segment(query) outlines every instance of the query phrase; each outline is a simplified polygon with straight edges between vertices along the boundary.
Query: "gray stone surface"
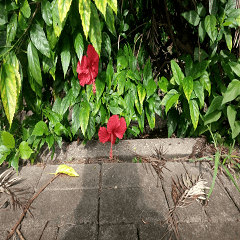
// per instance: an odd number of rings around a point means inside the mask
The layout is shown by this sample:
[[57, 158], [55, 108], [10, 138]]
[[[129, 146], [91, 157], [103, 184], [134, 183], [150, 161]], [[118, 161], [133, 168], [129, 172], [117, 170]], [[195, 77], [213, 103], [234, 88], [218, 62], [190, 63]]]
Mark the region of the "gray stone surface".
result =
[[115, 225], [104, 225], [100, 226], [99, 233], [99, 240], [127, 240], [125, 239], [132, 240], [138, 240], [137, 229], [135, 225], [133, 224], [119, 224]]
[[[150, 165], [129, 163], [101, 164], [70, 164], [80, 176], [79, 177], [59, 176], [34, 200], [31, 211], [34, 217], [33, 219], [28, 212], [21, 225], [20, 229], [26, 240], [37, 240], [43, 231], [42, 239], [70, 240], [74, 239], [89, 240], [139, 239], [148, 240], [177, 238], [166, 231], [168, 226], [164, 224], [168, 214], [168, 203], [171, 208], [173, 204], [171, 194], [173, 177], [176, 181], [180, 175], [185, 173], [197, 175], [201, 173], [208, 182], [207, 186], [211, 186], [213, 172], [206, 163], [201, 164], [197, 163], [167, 162], [163, 172], [164, 180], [160, 181], [155, 171]], [[179, 217], [178, 227], [181, 239], [187, 240], [198, 239], [222, 240], [231, 239], [240, 239], [240, 214], [237, 206], [240, 202], [239, 194], [234, 185], [221, 175], [221, 182], [218, 178], [207, 206], [203, 208], [197, 201], [185, 208], [181, 208], [176, 211]], [[152, 141], [148, 139], [146, 140], [120, 141], [113, 149], [114, 156], [126, 157], [126, 161], [133, 158], [131, 151], [147, 156], [152, 155], [155, 147], [159, 148], [161, 143], [169, 158], [190, 155], [196, 139], [157, 139]], [[64, 145], [60, 152], [56, 154], [54, 163], [65, 162], [71, 158], [108, 157], [111, 144], [102, 144], [96, 141], [87, 143], [85, 147], [79, 145], [75, 142], [68, 146]], [[29, 187], [30, 191], [28, 197], [31, 197], [54, 176], [47, 173], [54, 173], [58, 166], [48, 164], [43, 167], [29, 166], [20, 169], [20, 175], [24, 180], [15, 187], [24, 186]], [[9, 206], [5, 209], [0, 209], [0, 240], [5, 240], [8, 231], [15, 225], [23, 210], [18, 209], [14, 211]], [[0, 193], [0, 205], [6, 196]], [[48, 157], [41, 159], [44, 163], [48, 162]], [[43, 232], [44, 226], [48, 220], [48, 225]], [[229, 197], [230, 192], [235, 202]], [[5, 169], [0, 167], [0, 173]]]

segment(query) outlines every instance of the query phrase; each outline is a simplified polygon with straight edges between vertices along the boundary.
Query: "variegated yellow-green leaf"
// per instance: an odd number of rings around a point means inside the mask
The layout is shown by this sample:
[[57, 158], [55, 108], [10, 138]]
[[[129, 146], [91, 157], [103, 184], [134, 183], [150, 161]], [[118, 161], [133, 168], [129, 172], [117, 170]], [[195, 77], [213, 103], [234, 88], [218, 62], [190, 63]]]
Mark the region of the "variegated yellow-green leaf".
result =
[[194, 129], [194, 131], [197, 127], [199, 118], [199, 108], [196, 100], [194, 99], [190, 99], [189, 104], [190, 110], [190, 114]]
[[144, 87], [140, 84], [138, 84], [137, 89], [140, 103], [142, 106], [145, 97], [146, 95], [146, 91]]
[[99, 56], [100, 56], [101, 48], [102, 39], [101, 32], [101, 26], [100, 21], [98, 15], [98, 13], [93, 3], [91, 3], [91, 14], [90, 27], [89, 34], [90, 40], [92, 44]]
[[14, 70], [12, 66], [6, 63], [3, 63], [1, 70], [1, 76], [0, 87], [1, 97], [5, 113], [7, 117], [9, 123], [11, 128], [11, 126], [16, 107], [17, 99], [17, 89], [15, 75]]
[[186, 97], [188, 101], [189, 102], [193, 89], [193, 80], [191, 76], [187, 76], [189, 77], [185, 77], [183, 80], [183, 90]]
[[108, 4], [113, 10], [117, 15], [117, 0], [107, 0]]
[[52, 2], [52, 11], [53, 25], [54, 31], [56, 36], [59, 37], [64, 26], [65, 21], [63, 22], [62, 23], [59, 16], [58, 3], [56, 0]]
[[79, 12], [81, 17], [83, 29], [84, 31], [84, 33], [87, 39], [88, 35], [90, 26], [91, 8], [91, 1], [89, 0], [79, 0]]
[[63, 22], [63, 21], [66, 17], [71, 5], [72, 1], [73, 0], [58, 0], [58, 4], [59, 16], [61, 22]]
[[106, 18], [106, 8], [107, 0], [94, 0], [96, 5], [99, 10], [104, 16], [105, 20]]

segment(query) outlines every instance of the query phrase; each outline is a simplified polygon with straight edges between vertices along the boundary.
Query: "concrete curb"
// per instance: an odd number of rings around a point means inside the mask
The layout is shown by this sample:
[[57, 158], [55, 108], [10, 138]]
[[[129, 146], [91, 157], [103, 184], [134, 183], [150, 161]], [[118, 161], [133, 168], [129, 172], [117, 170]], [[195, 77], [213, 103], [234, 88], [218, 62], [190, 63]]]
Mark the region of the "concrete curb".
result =
[[[160, 139], [148, 139], [126, 140], [122, 140], [117, 144], [113, 144], [113, 156], [117, 157], [121, 160], [132, 162], [132, 160], [134, 157], [134, 153], [144, 156], [150, 156], [156, 154], [155, 149], [159, 149], [161, 147], [166, 158], [175, 158], [188, 156], [192, 153], [192, 149], [198, 138], [186, 138], [182, 139], [176, 138], [164, 138]], [[108, 158], [111, 146], [110, 142], [103, 144], [96, 140], [92, 140], [87, 142], [84, 147], [80, 142], [75, 141], [71, 143], [63, 142], [61, 150], [57, 145], [55, 148], [55, 153], [51, 161], [51, 153], [46, 145], [38, 156], [38, 160], [44, 163], [55, 164], [68, 161], [75, 160], [84, 160], [90, 158]]]

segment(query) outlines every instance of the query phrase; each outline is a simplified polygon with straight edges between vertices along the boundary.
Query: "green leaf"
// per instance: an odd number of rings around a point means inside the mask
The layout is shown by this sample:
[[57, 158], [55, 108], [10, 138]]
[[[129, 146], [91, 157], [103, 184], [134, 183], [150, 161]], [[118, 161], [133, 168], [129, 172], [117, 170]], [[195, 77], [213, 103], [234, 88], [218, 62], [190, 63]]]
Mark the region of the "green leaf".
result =
[[200, 17], [205, 17], [206, 13], [206, 8], [202, 5], [204, 4], [200, 3], [197, 5], [197, 12]]
[[96, 96], [98, 102], [105, 88], [105, 79], [97, 77], [96, 81], [95, 79], [96, 89]]
[[108, 4], [117, 15], [117, 0], [107, 0]]
[[240, 131], [240, 121], [235, 121], [234, 128], [234, 132], [232, 132], [232, 137], [233, 139], [237, 137], [239, 135]]
[[103, 14], [104, 18], [106, 18], [106, 10], [107, 0], [94, 0], [97, 7], [102, 14]]
[[194, 65], [193, 73], [192, 74], [193, 80], [194, 80], [200, 77], [206, 70], [208, 66], [211, 61], [210, 60], [206, 61], [208, 60], [204, 60], [200, 62], [198, 62], [198, 63]]
[[166, 94], [161, 102], [162, 103], [160, 104], [165, 106], [170, 98], [174, 95], [177, 94], [179, 94], [177, 90], [173, 89], [172, 89], [168, 92], [166, 93], [168, 94]]
[[146, 65], [144, 66], [143, 75], [143, 85], [146, 86], [147, 86], [149, 80], [153, 78], [152, 75], [151, 65], [150, 60], [148, 60]]
[[49, 58], [51, 57], [50, 51], [50, 47], [47, 39], [42, 27], [41, 26], [37, 24], [33, 24], [31, 27], [30, 34], [31, 40], [32, 42], [35, 46], [41, 53]]
[[11, 128], [11, 126], [15, 111], [17, 102], [17, 88], [14, 70], [14, 68], [10, 65], [6, 63], [3, 63], [2, 66], [0, 73], [0, 86], [1, 98], [5, 113], [7, 117], [9, 123]]
[[22, 159], [29, 159], [31, 155], [33, 152], [31, 148], [29, 147], [27, 142], [24, 141], [20, 143], [19, 148], [20, 155]]
[[[100, 56], [101, 48], [102, 39], [101, 32], [101, 24], [98, 15], [98, 13], [93, 3], [91, 3], [91, 12], [90, 25], [89, 34], [90, 40], [92, 44], [99, 56]], [[86, 14], [85, 12], [84, 14]]]
[[206, 71], [204, 71], [200, 78], [200, 81], [201, 83], [208, 92], [210, 97], [211, 91], [211, 82], [209, 78], [208, 72]]
[[190, 114], [192, 122], [194, 129], [194, 131], [197, 127], [199, 118], [199, 108], [196, 100], [195, 99], [191, 99], [189, 102]]
[[204, 50], [200, 48], [200, 49], [196, 47], [194, 50], [194, 61], [198, 61], [200, 62], [202, 61], [209, 56]]
[[221, 96], [216, 96], [212, 101], [206, 113], [206, 115], [207, 115], [215, 111], [216, 110], [220, 110], [220, 108], [222, 104], [223, 97]]
[[235, 79], [231, 82], [230, 82], [225, 93], [224, 92], [224, 97], [222, 103], [222, 105], [233, 100], [238, 96], [240, 95], [240, 81], [236, 79]]
[[46, 137], [46, 141], [48, 145], [49, 151], [51, 147], [52, 147], [54, 143], [54, 137], [52, 135], [49, 135]]
[[79, 12], [81, 17], [83, 29], [84, 33], [86, 37], [86, 39], [87, 39], [89, 31], [90, 26], [91, 10], [91, 1], [89, 0], [79, 0]]
[[233, 105], [229, 105], [227, 108], [227, 115], [228, 119], [232, 132], [234, 132], [235, 128], [234, 124], [235, 124], [236, 117], [237, 111], [236, 111], [234, 106]]
[[229, 29], [224, 29], [225, 38], [226, 40], [227, 46], [230, 52], [232, 49], [232, 37], [231, 33]]
[[199, 28], [198, 27], [200, 42], [202, 43], [203, 42], [206, 35], [206, 29], [205, 31], [204, 21], [200, 21]]
[[70, 50], [69, 38], [66, 36], [64, 36], [63, 45], [62, 43], [61, 59], [63, 69], [64, 77], [65, 78], [70, 62], [71, 57]]
[[40, 86], [43, 86], [42, 83], [41, 69], [40, 66], [38, 54], [36, 49], [32, 43], [31, 40], [28, 45], [27, 51], [27, 55], [28, 59], [29, 69], [31, 73], [31, 74], [36, 81]]
[[54, 26], [46, 26], [47, 34], [47, 38], [49, 42], [51, 48], [53, 51], [58, 41], [58, 36], [57, 36], [53, 27]]
[[217, 20], [216, 22], [216, 17], [213, 15], [210, 15], [206, 16], [206, 17], [204, 21], [205, 29], [209, 36], [213, 43], [216, 40], [218, 32], [217, 31], [216, 26]]
[[193, 84], [193, 89], [200, 102], [200, 107], [203, 107], [204, 105], [204, 88], [200, 82], [198, 81], [194, 81]]
[[112, 61], [110, 60], [107, 67], [106, 75], [107, 85], [109, 90], [111, 89], [111, 85], [114, 72], [113, 66], [112, 65]]
[[62, 101], [60, 97], [56, 98], [53, 105], [52, 110], [53, 111], [57, 113], [61, 111], [61, 101]]
[[192, 11], [182, 13], [182, 15], [188, 22], [194, 26], [197, 26], [199, 24], [200, 18], [196, 11], [194, 10], [190, 10]]
[[216, 0], [209, 0], [209, 13], [215, 15], [216, 15], [217, 11], [218, 11], [218, 5], [216, 4], [218, 4]]
[[63, 22], [66, 17], [71, 5], [72, 1], [73, 0], [58, 0], [58, 8], [60, 21]]
[[153, 129], [155, 126], [155, 112], [153, 111], [149, 111], [151, 110], [147, 107], [145, 107], [145, 111], [147, 118], [150, 128], [151, 129]]
[[122, 71], [117, 75], [116, 79], [118, 88], [118, 92], [120, 96], [121, 95], [124, 93], [124, 88], [126, 81], [126, 71]]
[[[59, 122], [55, 125], [54, 130], [54, 132], [58, 135], [60, 136], [62, 132], [66, 133], [67, 131], [67, 129]], [[48, 147], [51, 148], [51, 147], [52, 146]], [[47, 139], [46, 140], [48, 143]]]
[[48, 135], [49, 135], [49, 131], [47, 126], [45, 122], [41, 121], [39, 121], [35, 126], [33, 131], [32, 134], [32, 135], [37, 136], [43, 136], [43, 134]]
[[151, 96], [156, 90], [157, 88], [157, 86], [154, 80], [152, 79], [151, 78], [148, 82], [148, 83], [146, 87], [147, 93], [147, 97]]
[[11, 152], [12, 151], [5, 146], [4, 145], [0, 145], [0, 165], [5, 161], [7, 157]]
[[103, 37], [102, 42], [103, 43], [102, 47], [107, 53], [109, 57], [111, 56], [111, 52], [112, 48], [111, 44], [111, 40], [109, 36], [106, 32], [103, 32], [102, 39]]
[[13, 135], [11, 133], [4, 131], [0, 133], [2, 134], [1, 135], [2, 141], [6, 148], [7, 147], [9, 149], [11, 149], [15, 147], [15, 141]]
[[123, 111], [123, 109], [119, 107], [113, 106], [109, 106], [109, 109], [112, 114], [116, 115], [117, 114], [118, 115], [122, 113]]
[[14, 168], [18, 175], [18, 169], [19, 165], [18, 167], [19, 160], [19, 156], [17, 154], [15, 155], [11, 158], [9, 162], [10, 162], [12, 167]]
[[83, 55], [84, 45], [83, 37], [81, 33], [79, 31], [74, 37], [74, 47], [79, 60], [81, 60]]
[[14, 40], [16, 35], [18, 22], [17, 21], [17, 14], [14, 13], [11, 18], [10, 21], [7, 26], [7, 37], [6, 44], [9, 45], [10, 45], [13, 40]]
[[81, 103], [80, 118], [80, 125], [83, 135], [85, 136], [86, 131], [88, 124], [90, 112], [90, 107], [88, 103], [89, 102], [84, 101], [82, 102]]
[[95, 124], [95, 119], [91, 114], [89, 120], [89, 121], [87, 129], [87, 135], [89, 140], [91, 140], [96, 131], [95, 125], [96, 123]]
[[43, 111], [44, 115], [48, 118], [51, 123], [51, 124], [55, 125], [61, 121], [62, 117], [59, 113], [58, 111], [57, 113], [48, 108], [45, 109], [43, 109]]
[[41, 7], [42, 17], [47, 25], [50, 26], [52, 25], [52, 7], [51, 3], [47, 0], [42, 0], [41, 3]]
[[240, 64], [237, 62], [228, 62], [229, 65], [235, 74], [239, 77], [240, 77]]
[[128, 64], [127, 59], [126, 60], [125, 56], [118, 56], [117, 59], [117, 70], [118, 72], [122, 70], [123, 69], [127, 68]]
[[115, 20], [114, 15], [112, 9], [108, 6], [107, 5], [106, 12], [106, 22], [109, 30], [115, 37], [116, 35], [115, 25], [114, 27]]
[[31, 14], [31, 9], [28, 3], [28, 0], [22, 0], [20, 5], [21, 7], [20, 6], [20, 11], [21, 11], [25, 18], [29, 18]]
[[222, 165], [230, 179], [231, 179], [238, 191], [240, 192], [240, 190], [234, 179], [234, 178], [228, 169], [225, 165]]
[[172, 106], [178, 102], [178, 97], [179, 99], [180, 94], [174, 94], [176, 95], [172, 95], [168, 100], [166, 103], [166, 108], [165, 106], [166, 115], [167, 113]]
[[213, 176], [212, 184], [208, 194], [208, 198], [207, 196], [208, 200], [210, 196], [213, 190], [213, 189], [215, 182], [217, 176], [219, 163], [220, 157], [220, 153], [218, 150], [215, 154], [215, 166]]
[[173, 60], [171, 60], [171, 67], [173, 74], [174, 79], [177, 84], [180, 85], [181, 85], [184, 77], [184, 75], [181, 69], [177, 63]]
[[63, 115], [67, 110], [72, 103], [73, 99], [73, 91], [74, 90], [70, 89], [66, 96], [62, 99], [61, 106], [60, 115]]
[[76, 79], [73, 77], [72, 76], [71, 83], [73, 93], [73, 97], [76, 99], [78, 96], [79, 95], [81, 86], [80, 85], [78, 79]]
[[211, 114], [206, 114], [204, 118], [204, 125], [210, 124], [210, 123], [218, 121], [221, 116], [221, 111], [219, 110], [214, 110], [216, 111], [209, 113]]
[[146, 95], [146, 91], [144, 87], [143, 88], [142, 84], [139, 83], [137, 86], [137, 90], [139, 98], [140, 104], [143, 105], [143, 101], [144, 101]]
[[188, 101], [189, 102], [193, 89], [193, 80], [191, 76], [187, 77], [186, 76], [183, 80], [183, 90], [186, 97]]
[[160, 77], [162, 78], [158, 81], [158, 85], [160, 89], [163, 93], [167, 93], [168, 91], [169, 81], [164, 77]]
[[81, 108], [80, 108], [79, 104], [75, 104], [77, 105], [74, 105], [72, 113], [72, 123], [71, 128], [72, 126], [72, 132], [73, 136], [75, 135], [78, 130], [80, 126], [80, 112]]

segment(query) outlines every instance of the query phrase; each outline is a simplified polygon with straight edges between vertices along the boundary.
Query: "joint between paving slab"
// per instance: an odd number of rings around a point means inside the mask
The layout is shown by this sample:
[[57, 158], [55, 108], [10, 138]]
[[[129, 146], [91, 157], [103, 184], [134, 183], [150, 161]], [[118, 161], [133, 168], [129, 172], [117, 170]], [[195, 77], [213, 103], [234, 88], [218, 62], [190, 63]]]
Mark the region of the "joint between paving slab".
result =
[[99, 190], [98, 201], [98, 205], [97, 220], [97, 240], [99, 239], [99, 233], [100, 223], [99, 225], [100, 219], [99, 220], [100, 212], [100, 200], [102, 185], [102, 163], [99, 163], [100, 167], [99, 174]]

